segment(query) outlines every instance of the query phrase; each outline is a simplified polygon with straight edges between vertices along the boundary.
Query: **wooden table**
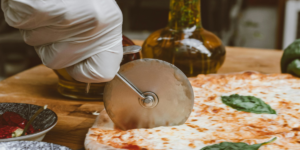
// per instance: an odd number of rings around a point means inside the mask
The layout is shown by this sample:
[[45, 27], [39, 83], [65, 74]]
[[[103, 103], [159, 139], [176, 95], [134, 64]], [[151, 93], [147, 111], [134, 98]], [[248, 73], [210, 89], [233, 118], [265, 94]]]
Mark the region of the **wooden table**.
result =
[[[94, 122], [96, 116], [92, 115], [93, 112], [103, 110], [103, 102], [83, 101], [77, 101], [63, 97], [56, 92], [57, 81], [57, 77], [52, 70], [41, 65], [11, 77], [1, 82], [0, 83], [0, 102], [7, 102], [28, 103], [42, 106], [47, 104], [49, 108], [57, 113], [59, 118], [56, 126], [48, 133], [43, 141], [54, 143], [70, 147], [72, 149], [81, 149], [83, 146], [85, 135]], [[219, 71], [219, 73], [227, 73], [245, 71], [249, 70], [262, 72], [263, 73], [280, 73], [280, 59], [282, 55], [282, 51], [278, 50], [271, 50], [253, 49], [245, 48], [227, 47], [227, 54], [225, 63]], [[143, 41], [135, 41], [136, 45], [141, 45]]]

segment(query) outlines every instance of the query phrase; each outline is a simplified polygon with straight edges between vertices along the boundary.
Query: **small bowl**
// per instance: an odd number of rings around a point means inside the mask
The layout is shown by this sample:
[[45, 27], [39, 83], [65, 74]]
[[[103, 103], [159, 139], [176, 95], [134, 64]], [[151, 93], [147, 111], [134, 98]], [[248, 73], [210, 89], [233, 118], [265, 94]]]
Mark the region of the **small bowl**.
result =
[[[57, 123], [58, 118], [56, 114], [56, 113], [49, 109], [45, 109], [47, 110], [42, 111], [35, 119], [32, 124], [32, 125], [35, 129], [39, 129], [41, 130], [32, 134], [22, 136], [14, 138], [0, 139], [0, 142], [17, 141], [42, 141], [47, 132], [49, 132]], [[31, 116], [33, 116], [41, 106], [34, 105], [30, 104], [18, 103], [0, 103], [0, 114], [2, 114], [8, 111], [17, 113], [22, 117], [27, 120], [30, 120]]]

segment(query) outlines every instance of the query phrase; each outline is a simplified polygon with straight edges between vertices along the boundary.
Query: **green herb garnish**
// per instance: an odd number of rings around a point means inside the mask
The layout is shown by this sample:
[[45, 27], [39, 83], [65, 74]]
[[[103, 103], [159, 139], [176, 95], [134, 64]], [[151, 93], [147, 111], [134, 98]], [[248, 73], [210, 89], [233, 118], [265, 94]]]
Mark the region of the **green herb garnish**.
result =
[[270, 143], [276, 140], [277, 139], [276, 137], [271, 140], [270, 141], [259, 144], [249, 145], [246, 143], [238, 143], [226, 142], [222, 142], [222, 143], [209, 146], [203, 148], [200, 150], [257, 150], [262, 146]]
[[180, 29], [189, 28], [195, 26], [201, 26], [200, 20], [201, 22], [200, 9], [200, 0], [171, 0], [170, 2], [169, 23], [169, 27], [175, 28], [176, 29]]
[[46, 109], [47, 109], [47, 105], [43, 106], [45, 107], [40, 107], [40, 108], [31, 118], [27, 123], [23, 131], [22, 136], [24, 136], [28, 129], [30, 125], [31, 123], [32, 125], [32, 123], [39, 114]]
[[240, 111], [251, 112], [251, 113], [262, 114], [276, 114], [276, 111], [271, 108], [270, 106], [260, 99], [253, 96], [242, 96], [235, 94], [236, 95], [226, 96], [222, 96], [222, 102], [228, 106]]

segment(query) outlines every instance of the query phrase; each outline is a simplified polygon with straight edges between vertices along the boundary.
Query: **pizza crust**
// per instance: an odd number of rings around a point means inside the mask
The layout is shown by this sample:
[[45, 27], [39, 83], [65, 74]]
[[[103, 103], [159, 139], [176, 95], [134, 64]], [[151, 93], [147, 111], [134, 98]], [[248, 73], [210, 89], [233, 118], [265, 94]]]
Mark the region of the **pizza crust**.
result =
[[97, 143], [97, 138], [96, 133], [97, 135], [97, 129], [108, 130], [114, 130], [114, 124], [113, 122], [108, 115], [105, 109], [101, 111], [101, 112], [96, 119], [94, 124], [93, 125], [89, 130], [86, 136], [85, 143], [84, 142], [85, 148], [87, 150], [123, 150], [121, 149], [120, 149], [105, 145], [98, 142]]
[[[193, 111], [188, 121], [184, 125], [173, 127], [160, 127], [152, 129], [138, 129], [127, 131], [116, 131], [114, 124], [104, 109], [97, 118], [94, 125], [90, 128], [85, 141], [85, 148], [88, 150], [121, 150], [101, 143], [120, 144], [133, 141], [127, 138], [121, 140], [115, 139], [114, 135], [119, 136], [133, 136], [135, 139], [134, 144], [151, 149], [168, 149], [172, 148], [179, 149], [186, 149], [185, 146], [189, 149], [201, 149], [201, 147], [226, 141], [231, 142], [245, 142], [249, 144], [261, 143], [269, 140], [274, 137], [277, 137], [277, 140], [271, 144], [262, 147], [260, 150], [276, 150], [287, 149], [300, 150], [300, 120], [300, 79], [286, 74], [272, 74], [268, 75], [252, 72], [241, 73], [222, 75], [200, 75], [194, 79], [190, 79], [195, 95], [195, 103]], [[220, 95], [229, 95], [231, 94], [252, 95], [261, 98], [277, 111], [278, 115], [260, 114], [255, 114], [237, 111], [228, 107], [221, 102]], [[198, 139], [198, 143], [187, 139], [193, 136]], [[171, 138], [180, 136], [179, 142]], [[173, 142], [173, 146], [169, 144], [163, 144], [162, 143]], [[152, 144], [146, 143], [152, 139]], [[151, 134], [152, 138], [146, 139]], [[140, 140], [144, 138], [146, 142]], [[156, 133], [152, 132], [159, 131]]]

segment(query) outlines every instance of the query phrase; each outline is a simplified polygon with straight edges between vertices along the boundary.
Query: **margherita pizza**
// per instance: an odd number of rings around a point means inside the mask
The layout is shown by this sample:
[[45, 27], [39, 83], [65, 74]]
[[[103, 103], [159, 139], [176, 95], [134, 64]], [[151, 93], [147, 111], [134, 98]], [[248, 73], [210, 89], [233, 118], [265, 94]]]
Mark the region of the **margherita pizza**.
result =
[[[185, 124], [179, 126], [159, 127], [151, 129], [136, 129], [125, 131], [115, 129], [113, 123], [108, 116], [105, 111], [100, 114], [92, 128], [90, 128], [85, 141], [85, 146], [87, 150], [115, 150], [120, 149], [143, 150], [167, 150], [171, 149], [178, 150], [222, 150], [222, 146], [243, 147], [238, 149], [244, 150], [248, 146], [248, 150], [288, 150], [300, 150], [300, 79], [289, 75], [279, 74], [267, 75], [256, 73], [241, 73], [243, 74], [220, 75], [200, 75], [195, 79], [190, 80], [194, 89], [195, 97], [195, 102], [193, 111], [188, 120]], [[270, 143], [263, 143], [272, 140]]]

